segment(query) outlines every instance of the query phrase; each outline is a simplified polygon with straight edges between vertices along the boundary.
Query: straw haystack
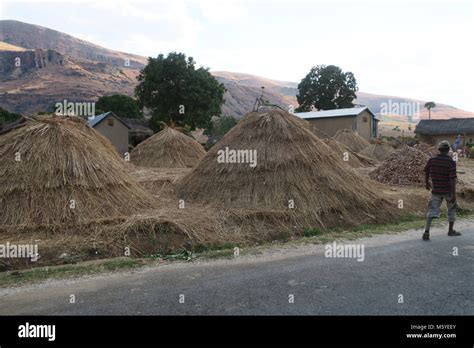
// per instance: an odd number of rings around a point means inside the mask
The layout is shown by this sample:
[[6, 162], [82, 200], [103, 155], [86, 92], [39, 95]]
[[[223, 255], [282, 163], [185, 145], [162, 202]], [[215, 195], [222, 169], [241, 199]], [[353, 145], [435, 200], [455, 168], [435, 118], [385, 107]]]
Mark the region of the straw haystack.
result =
[[202, 146], [194, 139], [170, 127], [166, 127], [165, 129], [147, 139], [132, 150], [131, 157], [131, 161], [136, 165], [145, 167], [168, 168], [181, 168], [194, 167], [204, 157], [206, 153]]
[[347, 147], [355, 152], [359, 152], [371, 144], [368, 141], [352, 131], [348, 129], [341, 129], [343, 130], [339, 130], [334, 136], [334, 140], [335, 139], [347, 146]]
[[125, 171], [123, 163], [110, 142], [88, 126], [82, 119], [75, 117], [43, 117], [30, 120], [22, 126], [0, 137], [0, 225], [20, 225], [74, 223], [102, 218], [127, 215], [151, 205], [151, 198]]
[[[236, 126], [229, 131], [223, 139], [214, 146], [194, 169], [177, 183], [177, 192], [180, 198], [204, 204], [216, 204], [221, 210], [228, 208], [250, 210], [264, 218], [266, 212], [270, 211], [288, 216], [298, 216], [293, 220], [298, 224], [326, 226], [337, 224], [350, 224], [356, 221], [380, 219], [387, 216], [386, 202], [376, 193], [368, 180], [360, 176], [348, 166], [321, 140], [312, 133], [307, 122], [282, 110], [272, 110], [262, 113], [250, 113], [243, 117]], [[241, 162], [231, 155], [233, 150], [252, 151], [256, 156], [256, 162], [250, 161], [251, 157], [240, 156]]]
[[323, 140], [338, 156], [341, 159], [347, 164], [353, 168], [359, 168], [369, 166], [376, 166], [376, 161], [370, 158], [355, 152], [350, 149], [345, 145], [333, 138], [328, 138]]
[[380, 161], [385, 161], [394, 151], [394, 150], [390, 145], [384, 144], [374, 143], [376, 144], [371, 144], [358, 153], [358, 154]]
[[325, 140], [323, 139], [328, 139], [332, 137], [328, 135], [328, 134], [324, 132], [320, 129], [313, 125], [311, 125], [310, 128], [315, 135], [319, 138]]

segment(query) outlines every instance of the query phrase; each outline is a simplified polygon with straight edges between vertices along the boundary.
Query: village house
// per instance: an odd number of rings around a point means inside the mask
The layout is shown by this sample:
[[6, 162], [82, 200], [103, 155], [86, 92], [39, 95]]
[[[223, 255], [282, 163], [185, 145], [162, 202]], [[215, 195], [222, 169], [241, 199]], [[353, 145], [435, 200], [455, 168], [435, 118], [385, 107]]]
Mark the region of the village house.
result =
[[125, 153], [129, 152], [129, 130], [131, 127], [116, 115], [112, 112], [106, 112], [106, 113], [89, 118], [88, 121], [89, 126], [97, 131], [104, 136], [109, 139], [114, 146], [122, 157]]
[[474, 118], [451, 118], [453, 119], [435, 120], [421, 120], [416, 127], [415, 132], [419, 141], [434, 145], [443, 140], [447, 140], [452, 144], [458, 134], [461, 135], [461, 145], [463, 146], [467, 144], [474, 144]]
[[368, 107], [355, 107], [353, 108], [348, 108], [328, 110], [309, 112], [305, 112], [295, 113], [295, 115], [306, 120], [320, 131], [330, 137], [334, 136], [339, 130], [346, 129], [350, 129], [362, 137], [369, 141], [378, 137], [378, 118], [372, 113]]
[[129, 132], [129, 143], [132, 148], [136, 146], [143, 141], [154, 134], [152, 128], [151, 130], [148, 126], [147, 120], [145, 119], [127, 118], [121, 117], [122, 121], [123, 121], [130, 127]]

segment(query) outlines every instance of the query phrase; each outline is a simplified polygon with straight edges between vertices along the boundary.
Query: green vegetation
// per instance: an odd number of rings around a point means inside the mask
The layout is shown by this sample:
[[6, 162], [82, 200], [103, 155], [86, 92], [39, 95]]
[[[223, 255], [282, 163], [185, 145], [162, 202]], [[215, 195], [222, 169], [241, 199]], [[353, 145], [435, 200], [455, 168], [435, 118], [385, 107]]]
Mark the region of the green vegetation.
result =
[[110, 111], [114, 112], [119, 117], [129, 118], [142, 119], [143, 115], [139, 102], [133, 98], [128, 96], [119, 94], [108, 96], [103, 96], [99, 98], [95, 105], [96, 109], [96, 115], [104, 113]]
[[345, 108], [349, 108], [355, 106], [352, 102], [356, 97], [355, 92], [358, 90], [356, 80], [352, 72], [343, 72], [339, 67], [332, 65], [327, 66], [321, 65], [312, 68], [312, 69], [300, 83], [298, 87], [299, 92], [297, 96], [297, 100], [300, 106], [295, 110], [300, 112], [311, 111], [312, 107], [318, 110], [325, 110]]
[[0, 107], [0, 124], [5, 124], [13, 122], [21, 118], [22, 117], [20, 114], [12, 113]]
[[185, 54], [172, 52], [166, 58], [162, 53], [156, 58], [149, 58], [147, 66], [141, 71], [138, 78], [139, 83], [134, 92], [142, 105], [152, 110], [151, 128], [156, 132], [161, 121], [167, 124], [174, 124], [182, 127], [188, 125], [192, 131], [196, 128], [209, 128], [211, 124], [211, 117], [220, 114], [224, 98], [225, 88], [209, 73], [209, 69], [201, 67], [197, 69], [195, 67], [196, 63], [192, 57], [186, 58]]
[[224, 137], [237, 123], [237, 119], [231, 116], [219, 116], [221, 117], [214, 116], [211, 120], [211, 126], [204, 131], [204, 134], [209, 136], [212, 142], [208, 147], [210, 147]]
[[149, 256], [154, 259], [169, 260], [180, 260], [191, 261], [194, 257], [193, 253], [187, 250], [182, 250], [176, 253], [166, 254], [157, 253]]
[[304, 237], [311, 237], [316, 236], [322, 234], [322, 230], [315, 228], [311, 228], [313, 229], [305, 229], [303, 233]]
[[116, 259], [94, 261], [89, 261], [71, 265], [67, 265], [44, 267], [32, 268], [19, 271], [5, 272], [0, 272], [0, 287], [6, 287], [15, 285], [19, 285], [36, 282], [52, 278], [58, 278], [62, 279], [67, 278], [71, 278], [105, 272], [110, 272], [136, 268], [144, 265], [147, 263], [142, 259], [118, 258]]

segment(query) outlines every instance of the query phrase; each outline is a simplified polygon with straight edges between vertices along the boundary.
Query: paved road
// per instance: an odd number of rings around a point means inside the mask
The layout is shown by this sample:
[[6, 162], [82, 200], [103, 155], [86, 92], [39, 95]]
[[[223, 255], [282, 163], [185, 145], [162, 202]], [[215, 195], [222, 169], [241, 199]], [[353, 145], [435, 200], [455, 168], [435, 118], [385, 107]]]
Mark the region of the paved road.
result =
[[[425, 315], [474, 314], [474, 222], [464, 222], [457, 230], [464, 233], [462, 237], [447, 237], [444, 229], [438, 228], [433, 231], [431, 242], [420, 241], [420, 231], [409, 231], [395, 235], [385, 235], [340, 243], [364, 244], [364, 262], [348, 258], [329, 258], [324, 256], [324, 246], [293, 246], [278, 250], [269, 250], [260, 255], [245, 256], [232, 260], [171, 264], [138, 271], [67, 281], [58, 281], [16, 289], [0, 290], [0, 314], [92, 315], [97, 314], [225, 314], [257, 314], [350, 315], [404, 314]], [[76, 296], [76, 304], [69, 303], [71, 293]], [[458, 248], [459, 256], [453, 256], [453, 246]], [[184, 303], [180, 303], [180, 294], [184, 295]], [[294, 295], [294, 303], [290, 303], [290, 295]], [[399, 295], [403, 295], [403, 303], [399, 303]]]

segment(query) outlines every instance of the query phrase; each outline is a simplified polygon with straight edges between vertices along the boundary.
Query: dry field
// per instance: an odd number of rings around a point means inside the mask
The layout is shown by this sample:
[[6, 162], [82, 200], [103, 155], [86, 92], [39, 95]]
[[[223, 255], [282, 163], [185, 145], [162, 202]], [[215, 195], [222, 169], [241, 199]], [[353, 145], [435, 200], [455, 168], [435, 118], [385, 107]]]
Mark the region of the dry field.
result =
[[[379, 135], [386, 137], [414, 137], [415, 135], [414, 131], [417, 125], [413, 123], [400, 122], [392, 121], [384, 121], [379, 123]], [[401, 130], [399, 131], [394, 130], [395, 127], [397, 127]], [[411, 127], [411, 129], [408, 128]]]

